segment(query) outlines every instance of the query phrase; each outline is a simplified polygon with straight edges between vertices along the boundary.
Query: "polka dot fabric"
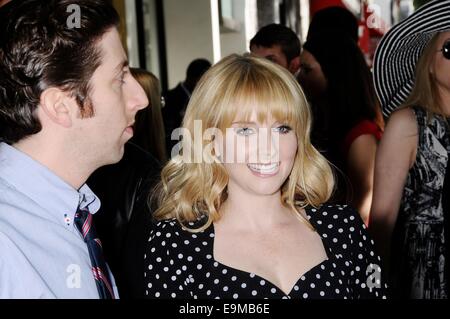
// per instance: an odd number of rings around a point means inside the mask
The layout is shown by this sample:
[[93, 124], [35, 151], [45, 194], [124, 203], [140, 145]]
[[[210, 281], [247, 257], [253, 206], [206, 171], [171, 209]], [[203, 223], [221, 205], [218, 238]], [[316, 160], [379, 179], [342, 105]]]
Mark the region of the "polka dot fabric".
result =
[[328, 258], [305, 273], [298, 280], [287, 295], [272, 283], [256, 274], [243, 271], [224, 265], [216, 261], [213, 256], [214, 234], [214, 227], [211, 226], [203, 232], [194, 234], [184, 230], [175, 219], [162, 221], [153, 228], [146, 248], [145, 265], [146, 298], [158, 298], [229, 299], [250, 298], [267, 299], [271, 298], [286, 299], [337, 299], [386, 298], [387, 288], [378, 265], [381, 265], [380, 258], [375, 254], [374, 243], [369, 237], [366, 228], [356, 211], [346, 206], [325, 205], [317, 209], [306, 207], [306, 214], [322, 239]]

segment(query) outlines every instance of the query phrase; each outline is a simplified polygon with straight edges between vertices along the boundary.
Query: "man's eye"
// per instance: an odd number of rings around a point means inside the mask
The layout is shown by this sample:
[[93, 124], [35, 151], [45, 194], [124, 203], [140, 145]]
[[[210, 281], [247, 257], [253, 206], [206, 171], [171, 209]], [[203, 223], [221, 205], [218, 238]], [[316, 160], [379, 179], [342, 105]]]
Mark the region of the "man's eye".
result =
[[125, 82], [125, 77], [127, 74], [127, 72], [122, 72], [119, 78], [120, 79], [118, 79], [121, 84], [121, 85], [125, 84], [126, 80]]
[[285, 134], [289, 133], [292, 129], [290, 126], [286, 125], [281, 125], [281, 126], [274, 128], [275, 132], [282, 133], [280, 134]]
[[243, 128], [238, 128], [235, 130], [238, 135], [247, 136], [252, 134], [256, 131], [252, 128], [245, 127]]

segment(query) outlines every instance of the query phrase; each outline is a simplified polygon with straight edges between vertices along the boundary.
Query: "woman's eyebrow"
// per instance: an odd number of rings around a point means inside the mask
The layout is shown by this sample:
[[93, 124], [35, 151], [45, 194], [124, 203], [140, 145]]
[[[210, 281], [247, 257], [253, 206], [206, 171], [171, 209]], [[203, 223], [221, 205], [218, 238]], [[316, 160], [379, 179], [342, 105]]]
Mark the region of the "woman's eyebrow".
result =
[[[249, 125], [247, 124], [254, 125], [259, 125], [255, 122], [251, 121], [250, 122], [244, 121], [237, 121], [230, 123], [233, 124], [244, 124]], [[275, 121], [270, 125], [273, 126], [278, 124], [282, 124], [283, 123], [279, 121]]]
[[231, 123], [232, 124], [249, 124], [256, 125], [258, 124], [254, 122], [240, 121], [236, 121]]

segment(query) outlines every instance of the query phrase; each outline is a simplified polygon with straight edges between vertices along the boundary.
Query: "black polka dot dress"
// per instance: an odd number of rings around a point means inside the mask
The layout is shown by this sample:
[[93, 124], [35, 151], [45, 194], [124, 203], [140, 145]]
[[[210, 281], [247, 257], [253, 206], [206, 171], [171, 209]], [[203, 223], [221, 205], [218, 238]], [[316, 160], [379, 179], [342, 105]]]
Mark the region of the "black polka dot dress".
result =
[[305, 208], [308, 218], [322, 239], [328, 258], [305, 273], [296, 283], [288, 295], [269, 281], [257, 275], [226, 266], [216, 261], [213, 256], [214, 230], [213, 225], [202, 232], [194, 234], [183, 229], [175, 219], [158, 222], [151, 232], [146, 248], [144, 273], [146, 288], [144, 297], [149, 298], [237, 299], [244, 298], [273, 299], [335, 299], [386, 298], [387, 288], [380, 267], [381, 263], [379, 256], [375, 254], [374, 243], [369, 237], [365, 226], [356, 211], [346, 206], [324, 205], [317, 209], [310, 207]]

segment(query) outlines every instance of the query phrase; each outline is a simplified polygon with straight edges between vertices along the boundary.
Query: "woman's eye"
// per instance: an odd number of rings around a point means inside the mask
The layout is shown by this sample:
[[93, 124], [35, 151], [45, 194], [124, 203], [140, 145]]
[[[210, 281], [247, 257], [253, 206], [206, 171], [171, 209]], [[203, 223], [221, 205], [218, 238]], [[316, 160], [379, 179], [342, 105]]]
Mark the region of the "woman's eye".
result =
[[239, 135], [247, 136], [254, 133], [255, 130], [252, 128], [245, 127], [243, 128], [238, 128], [236, 129], [236, 133]]
[[284, 134], [285, 134], [289, 133], [292, 129], [292, 128], [286, 125], [282, 125], [280, 126], [275, 128], [274, 130], [279, 133]]

